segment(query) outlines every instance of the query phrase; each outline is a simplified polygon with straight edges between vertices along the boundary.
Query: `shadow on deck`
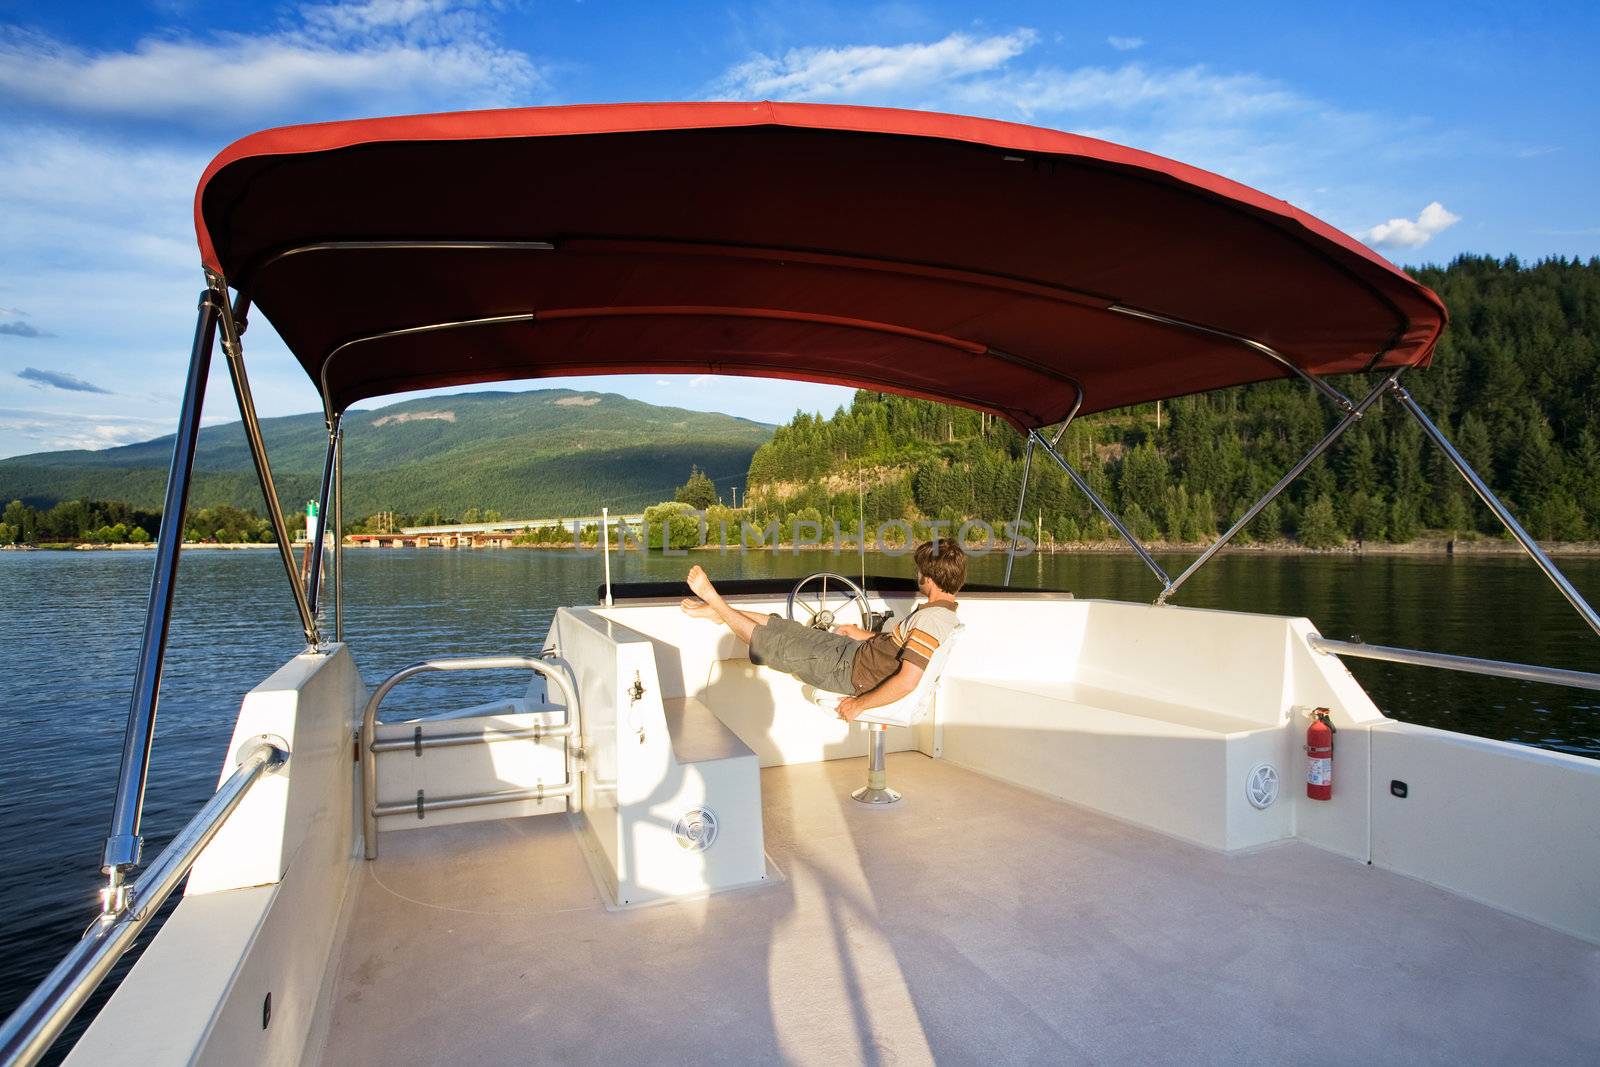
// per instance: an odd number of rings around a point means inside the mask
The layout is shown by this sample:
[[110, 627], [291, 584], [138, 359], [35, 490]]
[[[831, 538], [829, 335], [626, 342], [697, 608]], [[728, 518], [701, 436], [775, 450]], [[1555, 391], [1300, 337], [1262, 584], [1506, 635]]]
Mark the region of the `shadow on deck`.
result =
[[1295, 842], [1229, 857], [1123, 824], [909, 752], [890, 756], [890, 780], [908, 799], [888, 809], [864, 808], [847, 797], [864, 776], [862, 759], [769, 768], [761, 773], [767, 849], [787, 878], [783, 883], [634, 911], [606, 912], [566, 818], [536, 817], [385, 834], [382, 859], [366, 865], [339, 970], [326, 1062], [570, 1063], [1277, 1062], [1595, 1062], [1600, 1052], [1600, 948], [1408, 879]]

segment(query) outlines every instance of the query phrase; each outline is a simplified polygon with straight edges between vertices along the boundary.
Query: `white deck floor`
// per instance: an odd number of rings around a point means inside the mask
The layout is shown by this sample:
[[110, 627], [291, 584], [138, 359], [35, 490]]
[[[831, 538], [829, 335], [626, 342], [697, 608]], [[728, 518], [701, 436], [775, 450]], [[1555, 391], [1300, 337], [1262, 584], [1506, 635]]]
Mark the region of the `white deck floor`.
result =
[[557, 815], [384, 834], [381, 859], [362, 868], [355, 916], [340, 965], [326, 1064], [427, 1063], [1114, 1063], [1207, 1062], [1600, 1063], [1600, 949], [1408, 879], [1295, 843], [1231, 858], [1136, 829], [910, 753], [890, 756], [890, 780], [908, 799], [890, 809], [865, 808], [847, 797], [865, 775], [861, 759], [763, 770], [767, 848], [786, 881], [698, 901], [616, 913], [603, 909], [568, 821]]

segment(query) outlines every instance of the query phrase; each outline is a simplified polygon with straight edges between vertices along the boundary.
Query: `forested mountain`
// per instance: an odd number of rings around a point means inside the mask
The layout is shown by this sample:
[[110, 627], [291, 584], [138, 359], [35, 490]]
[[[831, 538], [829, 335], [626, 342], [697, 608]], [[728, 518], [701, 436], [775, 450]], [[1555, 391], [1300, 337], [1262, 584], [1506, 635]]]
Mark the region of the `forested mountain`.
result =
[[[1453, 317], [1430, 368], [1411, 371], [1402, 379], [1422, 405], [1537, 537], [1556, 540], [1600, 539], [1600, 260], [1538, 262], [1463, 256], [1446, 267], [1413, 272], [1445, 300]], [[754, 455], [749, 471], [750, 501], [759, 518], [837, 518], [846, 528], [856, 522], [861, 491], [870, 524], [894, 517], [1011, 520], [1021, 477], [1022, 436], [989, 416], [864, 391], [830, 419], [799, 414]], [[1282, 380], [1086, 417], [1069, 428], [1061, 450], [1142, 538], [1190, 542], [1212, 536], [1244, 510], [1335, 423], [1335, 411], [1304, 383]], [[1461, 536], [1500, 532], [1498, 525], [1409, 417], [1390, 402], [1377, 407], [1252, 524], [1246, 535], [1259, 539], [1295, 538], [1320, 547], [1353, 538], [1407, 542], [1429, 528]], [[1053, 463], [1041, 453], [1034, 465], [1026, 517], [1058, 540], [1098, 540], [1114, 535]], [[1357, 397], [1371, 384], [1354, 376], [1335, 383]]]
[[[518, 392], [478, 392], [412, 400], [373, 410], [349, 412], [345, 421], [346, 511], [354, 521], [377, 511], [458, 516], [470, 508], [497, 510], [507, 516], [547, 517], [590, 512], [602, 506], [633, 510], [670, 496], [696, 463], [722, 486], [741, 482], [754, 450], [771, 436], [770, 426], [726, 415], [657, 406], [611, 394], [549, 389]], [[143, 510], [160, 508], [173, 443], [170, 437], [107, 450], [43, 453], [0, 460], [0, 504], [16, 498], [40, 507], [78, 498], [123, 502]], [[190, 509], [227, 505], [262, 511], [262, 498], [239, 422], [201, 430]], [[262, 420], [263, 431], [280, 494], [288, 511], [316, 494], [327, 439], [320, 413]]]

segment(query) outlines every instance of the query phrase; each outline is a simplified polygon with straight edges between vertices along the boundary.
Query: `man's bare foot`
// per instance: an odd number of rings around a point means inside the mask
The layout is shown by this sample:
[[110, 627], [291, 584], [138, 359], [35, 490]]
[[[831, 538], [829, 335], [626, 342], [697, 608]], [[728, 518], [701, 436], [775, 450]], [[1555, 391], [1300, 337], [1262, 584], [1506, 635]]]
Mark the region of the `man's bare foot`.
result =
[[698, 564], [691, 567], [687, 575], [687, 582], [691, 590], [703, 601], [709, 601], [715, 594], [714, 586], [708, 576]]
[[682, 599], [680, 606], [683, 611], [692, 617], [717, 621], [719, 617], [714, 609], [698, 598], [692, 597]]

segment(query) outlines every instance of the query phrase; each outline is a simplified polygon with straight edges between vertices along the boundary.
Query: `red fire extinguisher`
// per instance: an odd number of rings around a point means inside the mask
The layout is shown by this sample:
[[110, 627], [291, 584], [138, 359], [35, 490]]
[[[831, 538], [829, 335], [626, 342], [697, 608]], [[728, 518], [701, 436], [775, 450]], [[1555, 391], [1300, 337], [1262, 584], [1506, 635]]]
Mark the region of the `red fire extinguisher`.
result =
[[1307, 798], [1317, 800], [1331, 800], [1333, 781], [1333, 745], [1335, 729], [1331, 721], [1331, 711], [1322, 706], [1311, 711], [1312, 721], [1308, 729], [1305, 748], [1308, 758], [1306, 781]]

